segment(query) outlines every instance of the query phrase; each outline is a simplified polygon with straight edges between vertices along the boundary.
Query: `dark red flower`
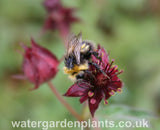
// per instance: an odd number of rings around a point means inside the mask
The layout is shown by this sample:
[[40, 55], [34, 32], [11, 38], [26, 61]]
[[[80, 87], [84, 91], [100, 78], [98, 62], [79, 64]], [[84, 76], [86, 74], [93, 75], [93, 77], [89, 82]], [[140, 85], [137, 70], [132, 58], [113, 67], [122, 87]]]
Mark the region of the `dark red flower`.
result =
[[60, 8], [62, 6], [60, 0], [45, 0], [43, 3], [43, 4], [45, 8], [48, 12], [51, 12], [55, 10]]
[[107, 100], [110, 96], [114, 95], [115, 92], [121, 92], [122, 85], [122, 81], [119, 79], [117, 75], [121, 73], [122, 73], [122, 71], [118, 71], [117, 66], [112, 66], [114, 59], [110, 64], [109, 61], [108, 56], [104, 48], [101, 48], [99, 45], [97, 51], [101, 59], [102, 60], [98, 59], [92, 55], [92, 63], [96, 63], [100, 67], [103, 72], [101, 71], [93, 65], [90, 65], [89, 70], [91, 74], [87, 73], [86, 72], [85, 77], [82, 82], [77, 82], [69, 88], [67, 92], [64, 94], [65, 96], [74, 97], [81, 97], [80, 99], [80, 103], [82, 103], [87, 100], [88, 100], [89, 108], [92, 115], [93, 116], [99, 105], [99, 104], [104, 97], [104, 103], [107, 104], [108, 104]]
[[67, 8], [63, 7], [60, 1], [58, 0], [45, 0], [43, 4], [48, 13], [48, 15], [45, 21], [44, 26], [44, 31], [49, 30], [53, 30], [57, 29], [59, 30], [62, 37], [64, 37], [68, 35], [69, 33], [71, 24], [80, 20], [74, 16], [73, 15], [73, 14], [75, 10], [76, 9], [71, 8]]
[[22, 46], [24, 49], [25, 50], [23, 62], [23, 71], [26, 78], [35, 85], [34, 89], [36, 89], [40, 86], [39, 85], [51, 79], [55, 76], [58, 71], [58, 69], [59, 61], [57, 59], [51, 52], [35, 43], [35, 42], [32, 38], [31, 41], [31, 47], [26, 47], [23, 43]]

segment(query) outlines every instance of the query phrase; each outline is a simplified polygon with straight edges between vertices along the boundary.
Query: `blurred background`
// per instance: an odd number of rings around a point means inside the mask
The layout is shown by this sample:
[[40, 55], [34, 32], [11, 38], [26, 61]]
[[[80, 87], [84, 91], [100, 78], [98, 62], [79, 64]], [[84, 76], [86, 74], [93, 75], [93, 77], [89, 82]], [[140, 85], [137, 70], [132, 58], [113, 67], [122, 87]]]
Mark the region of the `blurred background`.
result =
[[[159, 120], [160, 112], [160, 0], [77, 0], [62, 0], [63, 6], [77, 8], [75, 15], [81, 19], [81, 22], [72, 25], [71, 32], [78, 33], [82, 31], [83, 35], [83, 39], [88, 39], [100, 44], [108, 51], [110, 59], [114, 59], [119, 68], [124, 70], [124, 73], [120, 75], [120, 77], [124, 83], [123, 93], [117, 94], [109, 99], [109, 103], [106, 107], [102, 102], [96, 113], [97, 118], [100, 120], [108, 119], [109, 120], [136, 120], [140, 118], [148, 119], [151, 123], [151, 129], [156, 130], [160, 129], [160, 118]], [[12, 130], [10, 120], [41, 120], [64, 120], [65, 117], [68, 120], [76, 120], [72, 116], [55, 97], [52, 93], [49, 87], [45, 84], [41, 85], [39, 89], [29, 92], [28, 89], [35, 86], [25, 80], [16, 80], [11, 78], [12, 75], [22, 73], [21, 67], [22, 61], [22, 56], [15, 51], [18, 50], [24, 50], [20, 47], [19, 42], [22, 42], [30, 46], [30, 36], [34, 37], [37, 42], [51, 51], [60, 59], [64, 54], [65, 50], [60, 37], [58, 31], [49, 31], [39, 38], [39, 34], [41, 30], [47, 13], [42, 5], [43, 0], [14, 0], [14, 2], [9, 0], [0, 0], [0, 85], [0, 130]], [[72, 83], [63, 72], [63, 62], [59, 67], [59, 72], [56, 77], [52, 82], [61, 94], [65, 93]], [[64, 97], [76, 110], [77, 112], [81, 113], [83, 105], [80, 104], [78, 98], [68, 98]], [[108, 128], [114, 130], [115, 128]], [[143, 128], [137, 128], [140, 130]]]

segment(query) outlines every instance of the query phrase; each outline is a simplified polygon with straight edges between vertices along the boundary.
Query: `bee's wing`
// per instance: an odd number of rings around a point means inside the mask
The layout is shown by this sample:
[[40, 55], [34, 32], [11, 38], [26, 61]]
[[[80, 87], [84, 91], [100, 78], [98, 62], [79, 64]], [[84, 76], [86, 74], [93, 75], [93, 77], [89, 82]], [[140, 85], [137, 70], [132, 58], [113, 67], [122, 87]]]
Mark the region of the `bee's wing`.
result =
[[77, 36], [79, 43], [82, 43], [82, 32], [80, 32]]
[[76, 36], [72, 33], [68, 39], [67, 51], [67, 55], [72, 54], [75, 47], [77, 37], [76, 39]]
[[82, 41], [82, 33], [80, 32], [77, 36], [77, 38], [75, 42], [75, 46], [76, 45], [74, 49], [74, 53], [76, 58], [77, 64], [80, 64], [80, 52]]
[[72, 33], [68, 39], [67, 54], [67, 55], [71, 55], [69, 54], [74, 55], [75, 55], [77, 63], [78, 64], [80, 64], [80, 52], [82, 40], [82, 33], [79, 33], [77, 36], [73, 34]]

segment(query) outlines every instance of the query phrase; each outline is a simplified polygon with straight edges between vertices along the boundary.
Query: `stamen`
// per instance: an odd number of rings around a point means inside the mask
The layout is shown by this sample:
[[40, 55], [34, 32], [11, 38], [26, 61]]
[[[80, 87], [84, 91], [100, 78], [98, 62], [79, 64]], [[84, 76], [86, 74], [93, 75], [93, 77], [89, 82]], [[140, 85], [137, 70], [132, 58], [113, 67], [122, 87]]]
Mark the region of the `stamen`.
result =
[[107, 87], [112, 90], [110, 91], [115, 91], [113, 92], [117, 91], [117, 89], [111, 86]]
[[105, 98], [104, 103], [106, 106], [108, 103], [108, 102]]
[[115, 92], [114, 90], [110, 90], [112, 91], [108, 93], [112, 96], [116, 93]]
[[95, 94], [93, 92], [89, 91], [88, 94], [89, 97], [91, 97]]
[[113, 58], [110, 65], [111, 67], [112, 65], [113, 64], [115, 60]]
[[104, 70], [106, 71], [108, 66], [108, 62]]
[[118, 75], [124, 72], [123, 71], [122, 69], [120, 72], [116, 73], [113, 75], [110, 76], [112, 77]]
[[117, 65], [113, 65], [113, 66], [116, 70], [118, 67]]
[[91, 104], [95, 104], [96, 102], [96, 100], [92, 98], [90, 101]]
[[118, 75], [124, 72], [123, 71], [122, 69], [120, 72], [116, 73], [116, 75]]
[[113, 58], [110, 64], [108, 69], [106, 70], [110, 70], [110, 69], [112, 65], [115, 60]]
[[117, 75], [123, 73], [123, 70], [122, 70], [118, 73], [117, 74]]
[[117, 66], [115, 65], [111, 70], [109, 73], [109, 74], [113, 72], [116, 68], [117, 70]]
[[117, 91], [118, 93], [122, 93], [122, 88], [118, 88]]

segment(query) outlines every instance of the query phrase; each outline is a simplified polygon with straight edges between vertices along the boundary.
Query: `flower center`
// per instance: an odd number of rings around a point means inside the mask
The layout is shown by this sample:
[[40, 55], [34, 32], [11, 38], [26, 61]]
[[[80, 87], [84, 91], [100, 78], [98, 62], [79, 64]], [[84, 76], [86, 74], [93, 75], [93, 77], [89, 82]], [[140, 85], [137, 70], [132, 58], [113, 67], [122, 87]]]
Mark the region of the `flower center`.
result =
[[101, 73], [96, 76], [96, 81], [95, 82], [96, 86], [102, 87], [107, 85], [109, 82], [108, 77], [107, 77], [103, 74]]

